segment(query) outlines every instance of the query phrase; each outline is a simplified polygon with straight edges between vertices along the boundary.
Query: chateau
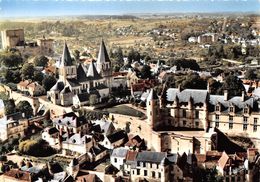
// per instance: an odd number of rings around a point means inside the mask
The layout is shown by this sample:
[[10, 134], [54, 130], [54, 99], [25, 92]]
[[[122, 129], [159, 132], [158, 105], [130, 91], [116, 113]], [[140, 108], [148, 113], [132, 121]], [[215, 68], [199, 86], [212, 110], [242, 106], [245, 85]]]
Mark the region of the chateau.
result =
[[204, 153], [209, 150], [213, 150], [212, 137], [214, 134], [214, 128], [217, 128], [221, 131], [228, 134], [233, 135], [233, 134], [247, 137], [257, 140], [253, 143], [259, 146], [259, 136], [260, 104], [258, 100], [252, 97], [247, 97], [243, 91], [242, 96], [229, 97], [227, 90], [223, 95], [211, 95], [209, 90], [204, 90], [188, 89], [182, 90], [179, 88], [171, 88], [167, 89], [165, 86], [159, 96], [152, 88], [146, 100], [147, 110], [147, 123], [151, 129], [149, 132], [143, 131], [150, 134], [143, 135], [151, 138], [147, 141], [154, 141], [147, 145], [157, 151], [167, 151], [183, 153], [189, 151], [195, 153]]
[[47, 93], [49, 100], [54, 104], [64, 106], [70, 106], [73, 104], [77, 106], [84, 105], [88, 100], [91, 95], [96, 95], [96, 102], [100, 102], [104, 98], [108, 97], [110, 91], [112, 74], [111, 62], [108, 56], [108, 54], [104, 43], [102, 39], [96, 65], [92, 61], [88, 67], [82, 64], [76, 65], [72, 64], [72, 59], [67, 45], [65, 42], [63, 53], [60, 62], [58, 70], [59, 74], [59, 78], [57, 82]]

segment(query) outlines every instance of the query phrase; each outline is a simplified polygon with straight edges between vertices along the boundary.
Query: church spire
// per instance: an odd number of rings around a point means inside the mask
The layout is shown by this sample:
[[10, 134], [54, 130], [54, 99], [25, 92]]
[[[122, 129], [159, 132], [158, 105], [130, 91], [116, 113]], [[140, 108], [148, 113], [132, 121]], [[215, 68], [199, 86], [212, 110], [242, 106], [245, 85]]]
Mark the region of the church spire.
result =
[[99, 52], [97, 60], [97, 70], [99, 73], [104, 69], [104, 65], [107, 63], [110, 63], [110, 61], [107, 51], [105, 44], [102, 38], [99, 50]]
[[72, 64], [72, 60], [68, 47], [66, 43], [66, 42], [65, 40], [63, 52], [61, 59], [61, 66], [71, 66]]

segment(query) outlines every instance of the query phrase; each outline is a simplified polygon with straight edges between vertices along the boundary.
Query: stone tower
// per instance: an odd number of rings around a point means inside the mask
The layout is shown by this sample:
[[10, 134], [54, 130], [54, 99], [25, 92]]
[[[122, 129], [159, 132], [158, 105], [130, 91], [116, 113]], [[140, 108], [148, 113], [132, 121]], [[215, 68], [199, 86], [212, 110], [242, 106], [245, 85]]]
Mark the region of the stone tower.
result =
[[160, 116], [160, 110], [159, 101], [158, 97], [156, 93], [153, 89], [151, 89], [149, 94], [147, 98], [146, 104], [147, 112], [147, 121], [149, 125], [150, 125], [152, 129], [156, 130]]
[[110, 89], [111, 85], [112, 69], [111, 62], [109, 58], [107, 50], [103, 40], [102, 39], [100, 47], [96, 64], [96, 67], [98, 72], [102, 77], [106, 79], [107, 84], [106, 84]]
[[70, 175], [75, 179], [79, 171], [79, 163], [77, 159], [75, 157], [70, 163], [68, 167], [67, 166], [67, 171], [69, 175]]
[[77, 78], [77, 72], [76, 65], [73, 65], [72, 63], [72, 59], [67, 45], [65, 41], [64, 46], [63, 53], [61, 58], [59, 70], [59, 75], [60, 79], [64, 81], [64, 83], [66, 79], [70, 79]]

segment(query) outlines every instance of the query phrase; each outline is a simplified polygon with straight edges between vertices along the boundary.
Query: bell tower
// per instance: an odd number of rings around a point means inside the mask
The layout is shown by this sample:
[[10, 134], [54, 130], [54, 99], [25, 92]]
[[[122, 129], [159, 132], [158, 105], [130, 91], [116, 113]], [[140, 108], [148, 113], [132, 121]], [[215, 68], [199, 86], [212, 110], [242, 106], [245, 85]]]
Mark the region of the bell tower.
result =
[[152, 127], [152, 129], [156, 130], [160, 116], [160, 110], [159, 101], [158, 97], [156, 93], [153, 89], [151, 89], [149, 94], [147, 98], [146, 104], [147, 114], [147, 120], [148, 124]]
[[65, 82], [66, 79], [70, 79], [77, 78], [77, 72], [76, 65], [73, 65], [72, 63], [72, 59], [67, 45], [65, 41], [64, 46], [63, 53], [61, 58], [59, 70], [59, 75], [60, 79], [61, 79]]

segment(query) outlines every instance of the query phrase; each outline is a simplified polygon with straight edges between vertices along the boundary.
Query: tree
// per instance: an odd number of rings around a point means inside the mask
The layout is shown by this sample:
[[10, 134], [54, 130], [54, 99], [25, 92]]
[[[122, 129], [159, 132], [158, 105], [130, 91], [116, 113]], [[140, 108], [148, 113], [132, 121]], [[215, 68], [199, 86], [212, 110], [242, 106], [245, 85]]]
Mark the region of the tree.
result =
[[33, 79], [34, 73], [34, 66], [31, 64], [27, 63], [25, 64], [24, 64], [21, 70], [21, 75], [23, 79]]
[[46, 76], [42, 81], [42, 86], [46, 89], [44, 90], [49, 91], [56, 83], [56, 78], [53, 76]]
[[9, 99], [11, 100], [4, 100], [5, 108], [5, 114], [7, 115], [15, 113], [16, 111], [15, 103], [13, 99]]
[[89, 98], [89, 102], [91, 106], [95, 105], [96, 104], [97, 96], [96, 94], [91, 94]]
[[44, 78], [43, 74], [39, 71], [34, 71], [33, 80], [36, 81], [40, 84], [41, 84]]
[[242, 91], [246, 90], [245, 89], [241, 80], [237, 77], [233, 75], [228, 75], [225, 79], [223, 84], [221, 88], [222, 92], [227, 89], [230, 96], [234, 96], [241, 95]]
[[20, 142], [20, 143], [18, 148], [20, 153], [37, 157], [44, 157], [49, 156], [55, 154], [55, 150], [49, 146], [49, 144], [45, 141], [41, 139], [39, 140], [27, 140]]
[[132, 48], [128, 54], [127, 59], [128, 57], [128, 63], [131, 64], [133, 60], [134, 61], [138, 61], [139, 63], [140, 59], [140, 53]]
[[251, 69], [247, 70], [245, 74], [245, 78], [251, 80], [257, 79], [257, 74], [255, 74], [255, 70]]
[[33, 110], [29, 102], [27, 101], [22, 101], [18, 103], [17, 106], [18, 111], [20, 111], [20, 112], [25, 114], [25, 117], [30, 118], [33, 114]]
[[195, 73], [191, 73], [190, 75], [189, 73], [181, 83], [181, 87], [184, 89], [206, 89], [207, 85], [207, 84], [206, 80], [202, 79], [199, 75]]
[[188, 68], [194, 70], [200, 70], [200, 68], [196, 61], [197, 60], [189, 59], [174, 59], [172, 58], [168, 60], [168, 64], [171, 66], [177, 66], [178, 71], [181, 68]]
[[13, 83], [18, 83], [22, 80], [21, 79], [20, 71], [18, 70], [12, 71], [14, 70], [6, 69], [8, 70], [4, 70], [3, 73], [3, 77], [5, 78], [5, 82], [8, 83], [12, 82]]
[[33, 61], [35, 66], [39, 66], [44, 67], [48, 65], [49, 59], [46, 57], [42, 55], [41, 56], [37, 56], [33, 59], [35, 60]]
[[141, 77], [144, 79], [151, 78], [151, 70], [150, 66], [146, 65], [144, 65], [141, 70]]
[[8, 52], [4, 52], [0, 54], [0, 61], [2, 64], [3, 65], [9, 68], [13, 67], [17, 67], [21, 65], [23, 62], [22, 56], [21, 56], [20, 52], [16, 51], [6, 51]]
[[80, 57], [80, 51], [76, 49], [76, 50], [73, 51], [73, 55], [76, 61], [78, 61]]

